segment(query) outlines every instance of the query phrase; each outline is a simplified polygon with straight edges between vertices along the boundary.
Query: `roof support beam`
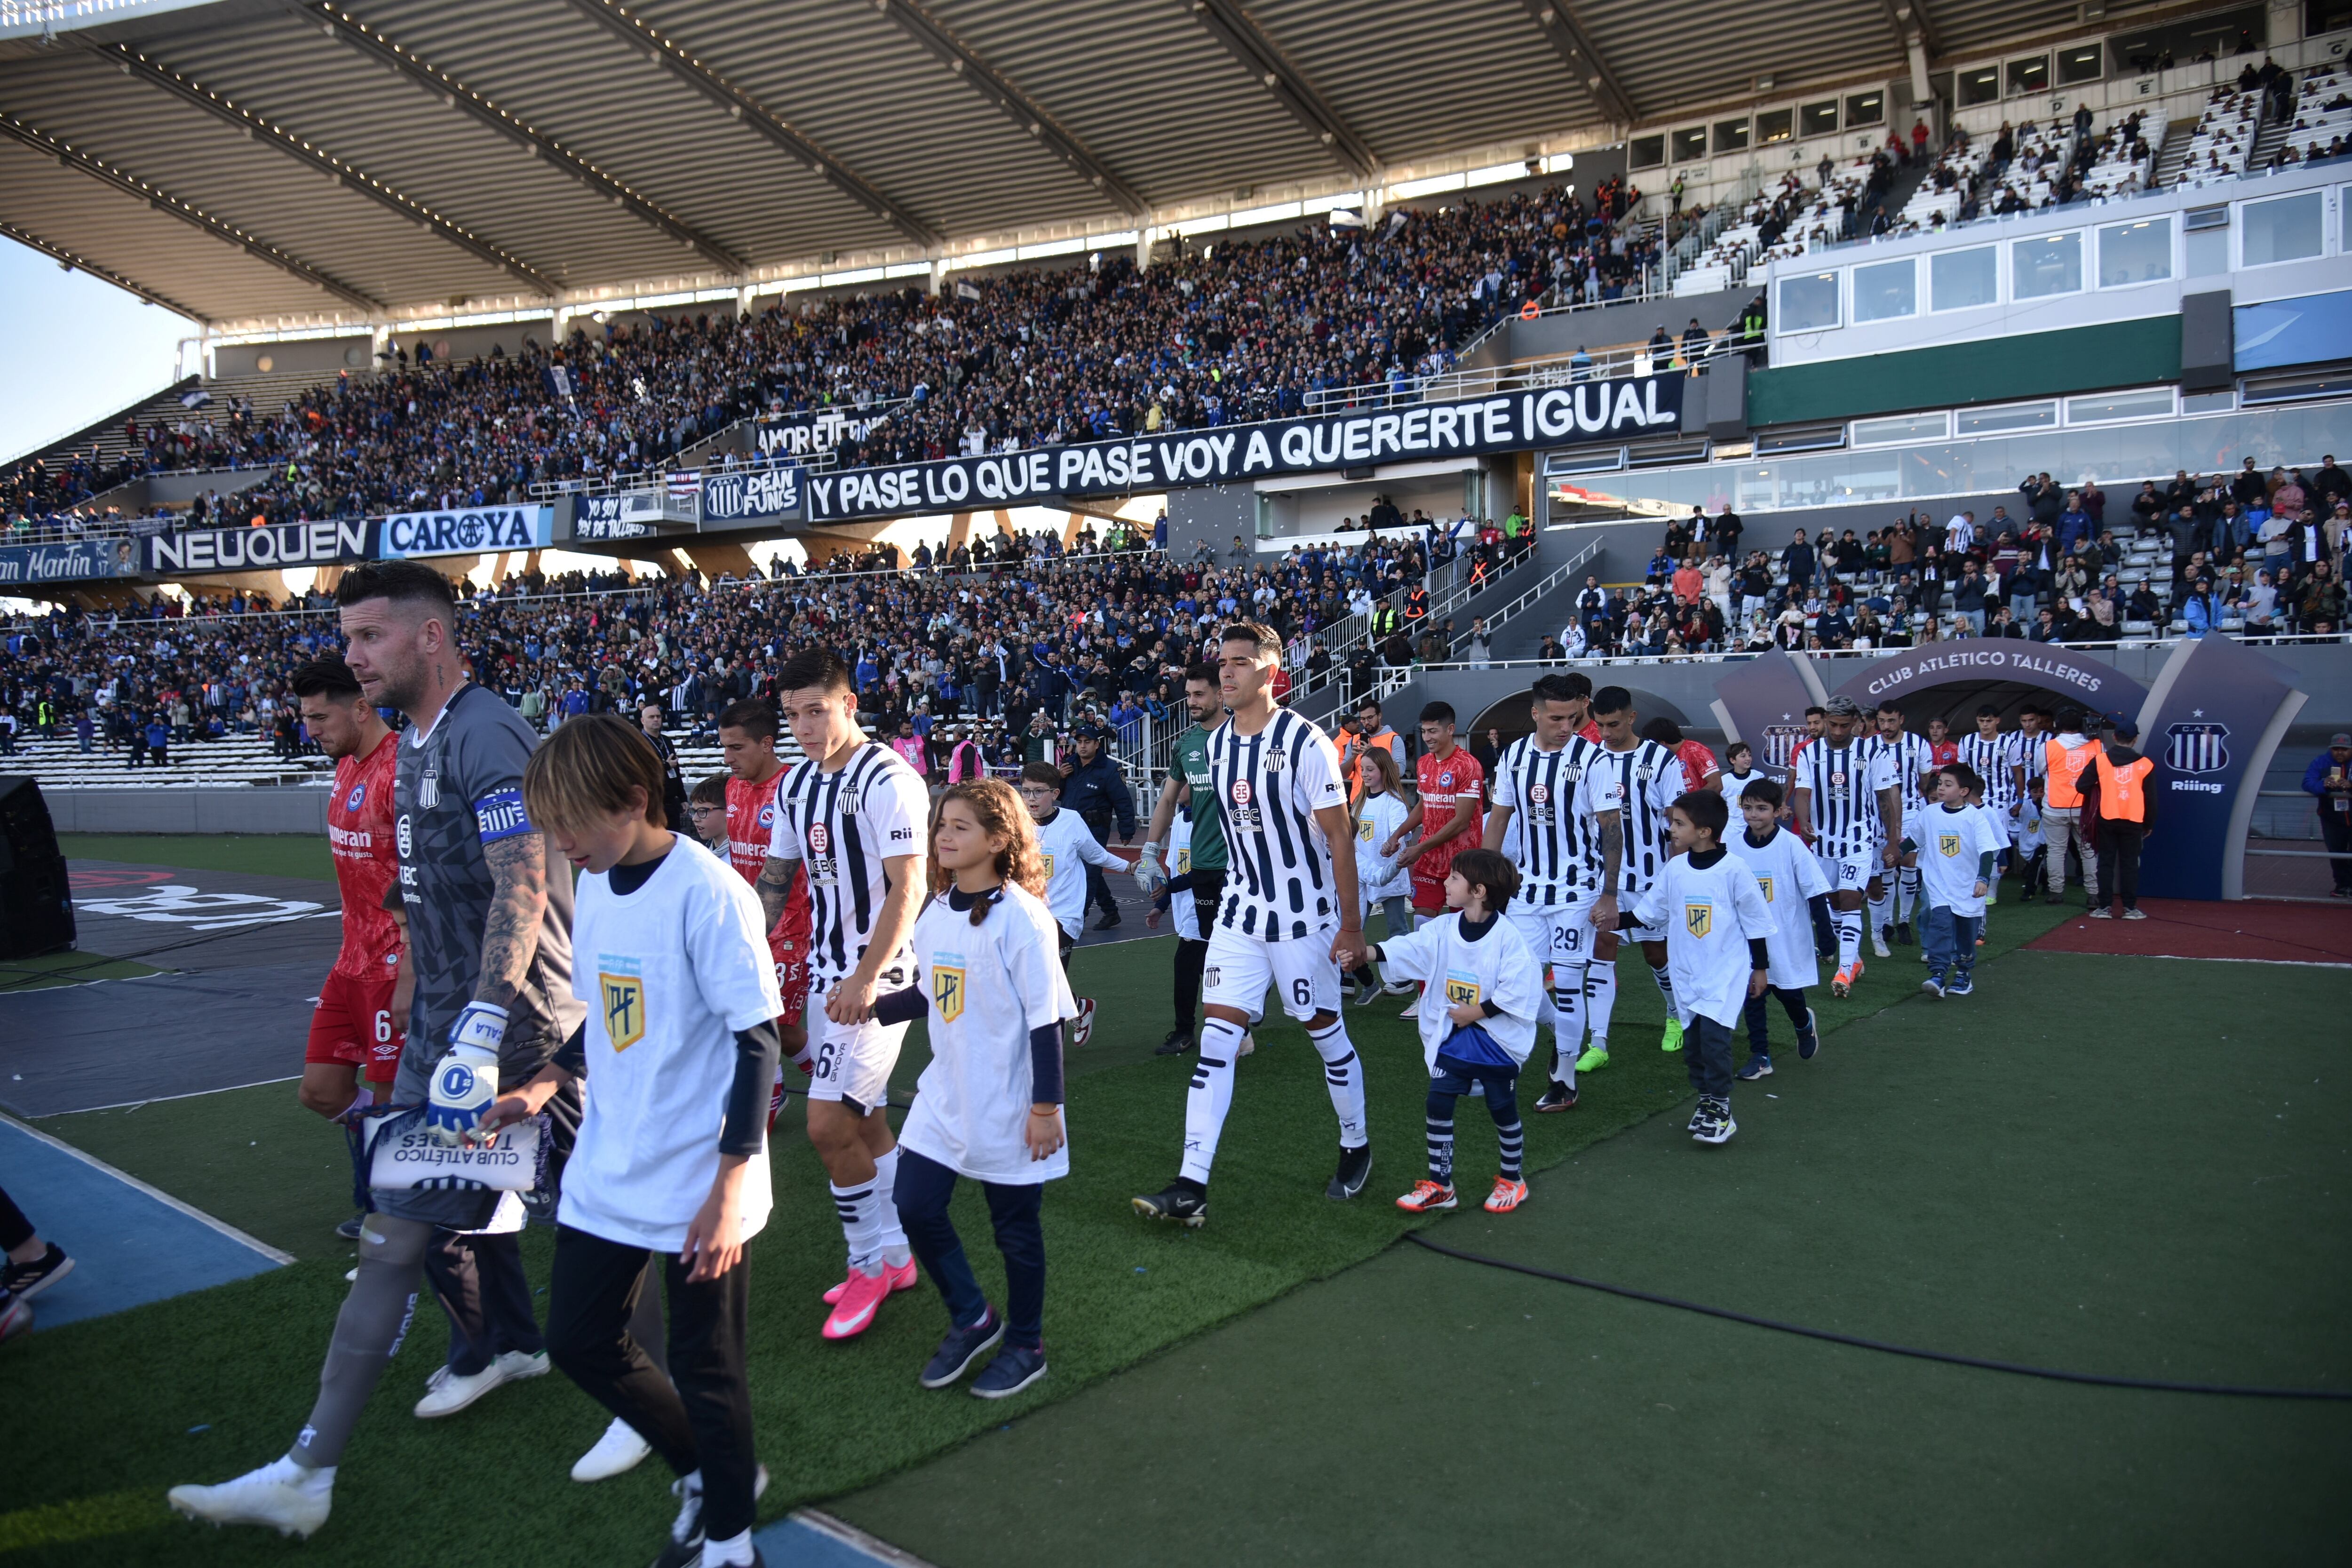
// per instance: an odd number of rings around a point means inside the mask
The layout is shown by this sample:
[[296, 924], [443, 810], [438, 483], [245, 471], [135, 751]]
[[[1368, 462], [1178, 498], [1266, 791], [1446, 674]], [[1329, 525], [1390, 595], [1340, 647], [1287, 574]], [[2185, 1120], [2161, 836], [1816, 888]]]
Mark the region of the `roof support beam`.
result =
[[1634, 102], [1563, 0], [1521, 0], [1524, 5], [1580, 84], [1593, 100], [1605, 117], [1630, 127], [1639, 122], [1640, 115]]
[[1943, 48], [1923, 0], [1881, 0], [1882, 8], [1895, 34], [1898, 47], [1906, 50], [1916, 45], [1930, 60], [1940, 56]]
[[967, 84], [1120, 209], [1134, 216], [1148, 216], [1151, 206], [1139, 194], [1039, 106], [911, 0], [873, 0], [877, 9]]
[[384, 303], [220, 218], [5, 112], [0, 112], [0, 134], [148, 205], [152, 209], [176, 218], [372, 314], [386, 310]]
[[601, 168], [327, 0], [295, 0], [294, 9], [315, 23], [325, 35], [370, 58], [458, 111], [520, 145], [526, 152], [698, 253], [727, 273], [748, 271], [745, 259]]
[[134, 78], [168, 93], [241, 132], [249, 140], [273, 147], [339, 185], [370, 200], [551, 298], [561, 293], [559, 286], [519, 258], [285, 129], [121, 43], [109, 47], [82, 35], [92, 53]]
[[750, 93], [711, 69], [674, 37], [663, 34], [613, 0], [569, 0], [572, 9], [607, 31], [720, 108], [845, 195], [916, 243], [928, 248], [940, 246], [944, 237], [764, 107]]
[[1303, 75], [1289, 65], [1242, 8], [1237, 0], [1190, 0], [1192, 17], [1216, 38], [1340, 163], [1353, 174], [1369, 178], [1378, 173], [1381, 162], [1370, 148]]
[[0, 220], [0, 235], [47, 256], [64, 265], [102, 279], [152, 304], [160, 306], [200, 323], [205, 319], [200, 311], [155, 292], [136, 282], [66, 248], [45, 240], [5, 220]]

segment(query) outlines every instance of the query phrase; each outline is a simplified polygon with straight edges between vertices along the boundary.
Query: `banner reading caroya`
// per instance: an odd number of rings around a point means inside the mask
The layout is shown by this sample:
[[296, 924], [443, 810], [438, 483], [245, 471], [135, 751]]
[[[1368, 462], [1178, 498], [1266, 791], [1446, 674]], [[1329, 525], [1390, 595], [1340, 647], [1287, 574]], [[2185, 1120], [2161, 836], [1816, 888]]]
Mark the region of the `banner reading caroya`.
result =
[[388, 559], [545, 549], [552, 542], [552, 507], [522, 505], [395, 514], [382, 520], [378, 552], [380, 558]]
[[809, 522], [1036, 502], [1055, 495], [1107, 494], [1216, 484], [1399, 462], [1544, 448], [1584, 442], [1620, 440], [1680, 429], [1685, 377], [1678, 374], [1605, 380], [1454, 402], [1423, 404], [1390, 411], [1349, 413], [806, 476], [801, 481]]

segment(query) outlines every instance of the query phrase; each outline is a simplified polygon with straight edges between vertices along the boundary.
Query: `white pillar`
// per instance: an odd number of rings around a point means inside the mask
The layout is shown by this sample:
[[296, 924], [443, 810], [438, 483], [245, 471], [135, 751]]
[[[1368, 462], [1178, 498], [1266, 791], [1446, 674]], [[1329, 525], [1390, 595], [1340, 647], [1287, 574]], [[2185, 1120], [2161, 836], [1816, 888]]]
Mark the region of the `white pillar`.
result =
[[1151, 226], [1147, 224], [1139, 227], [1135, 256], [1135, 266], [1139, 271], [1149, 271], [1152, 248], [1158, 231]]
[[1930, 102], [1931, 91], [1927, 58], [1920, 35], [1914, 33], [1906, 37], [1906, 52], [1910, 72], [1911, 92], [1914, 103], [1923, 114]]
[[928, 279], [929, 293], [935, 299], [945, 291], [948, 272], [947, 258], [940, 257], [932, 259]]

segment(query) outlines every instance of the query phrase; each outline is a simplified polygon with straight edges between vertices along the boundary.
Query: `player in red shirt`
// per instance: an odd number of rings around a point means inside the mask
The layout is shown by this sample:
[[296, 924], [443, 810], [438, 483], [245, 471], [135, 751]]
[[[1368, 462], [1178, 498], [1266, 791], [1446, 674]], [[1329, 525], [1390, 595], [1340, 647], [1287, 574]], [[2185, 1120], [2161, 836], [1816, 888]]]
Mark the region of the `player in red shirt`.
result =
[[405, 959], [402, 931], [385, 905], [386, 891], [397, 879], [399, 861], [394, 837], [393, 789], [398, 746], [394, 733], [362, 697], [359, 680], [341, 658], [330, 656], [303, 665], [290, 681], [306, 731], [336, 763], [327, 825], [342, 906], [342, 943], [314, 1010], [299, 1094], [302, 1105], [327, 1118], [340, 1118], [357, 1102], [362, 1077], [374, 1101], [387, 1098], [404, 1049], [406, 1019], [394, 999]]
[[[1444, 883], [1457, 852], [1480, 845], [1485, 774], [1475, 757], [1456, 744], [1456, 715], [1451, 705], [1441, 701], [1425, 705], [1418, 723], [1424, 753], [1416, 762], [1418, 801], [1381, 847], [1381, 854], [1410, 861], [1412, 907], [1422, 919], [1433, 918], [1445, 910]], [[1417, 1017], [1418, 999], [1402, 1016]]]
[[[773, 751], [782, 722], [776, 709], [762, 700], [743, 700], [730, 705], [720, 715], [719, 730], [722, 756], [729, 772], [725, 806], [730, 864], [748, 881], [755, 884], [767, 857], [779, 782], [788, 770]], [[781, 917], [768, 936], [784, 1009], [777, 1023], [784, 1056], [806, 1076], [813, 1070], [805, 1021], [810, 979], [807, 963], [812, 918], [805, 876], [796, 878]], [[770, 1107], [770, 1126], [784, 1100], [784, 1085], [781, 1074]]]

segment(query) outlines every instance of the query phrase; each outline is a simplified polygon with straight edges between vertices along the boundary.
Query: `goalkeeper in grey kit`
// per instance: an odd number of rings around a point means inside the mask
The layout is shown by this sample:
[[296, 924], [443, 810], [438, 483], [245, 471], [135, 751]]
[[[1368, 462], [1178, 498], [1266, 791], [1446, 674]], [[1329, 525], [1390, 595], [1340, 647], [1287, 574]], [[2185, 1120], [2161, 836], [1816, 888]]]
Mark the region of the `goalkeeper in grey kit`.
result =
[[[502, 1081], [519, 1085], [535, 1075], [579, 1025], [584, 1012], [571, 989], [571, 878], [522, 809], [521, 777], [536, 737], [499, 695], [469, 682], [455, 639], [456, 603], [449, 583], [429, 566], [398, 561], [364, 564], [345, 574], [336, 591], [348, 661], [371, 703], [404, 711], [412, 726], [401, 738], [395, 790], [395, 832], [415, 983], [406, 1050], [390, 1102], [397, 1110], [419, 1108], [433, 1136], [450, 1146], [470, 1141]], [[306, 1538], [326, 1521], [342, 1449], [412, 1317], [428, 1249], [490, 1225], [503, 1194], [485, 1188], [377, 1190], [362, 1229], [357, 1275], [336, 1321], [313, 1409], [283, 1458], [221, 1485], [173, 1487], [168, 1500], [181, 1512], [216, 1523], [254, 1523]], [[531, 1292], [513, 1251], [483, 1250], [478, 1291], [529, 1302]]]

